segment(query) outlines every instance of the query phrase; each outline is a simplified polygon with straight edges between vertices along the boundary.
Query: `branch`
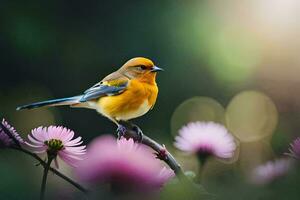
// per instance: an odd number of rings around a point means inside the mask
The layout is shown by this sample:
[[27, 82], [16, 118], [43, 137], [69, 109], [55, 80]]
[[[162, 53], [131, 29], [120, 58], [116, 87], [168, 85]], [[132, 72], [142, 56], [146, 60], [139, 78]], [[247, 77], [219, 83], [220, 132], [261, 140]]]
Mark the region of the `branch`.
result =
[[[63, 174], [54, 168], [51, 167], [48, 169], [58, 176], [68, 182], [81, 191], [85, 193], [88, 193], [88, 190], [84, 188], [84, 187], [77, 183], [73, 180]], [[16, 147], [11, 147], [14, 149], [20, 151], [33, 157], [34, 158], [45, 168], [47, 164], [45, 164], [47, 163], [43, 160], [37, 155], [25, 149]]]
[[136, 130], [141, 130], [139, 127], [134, 124], [123, 122], [121, 123], [127, 128], [126, 132], [124, 136], [126, 138], [131, 138], [135, 140], [135, 141], [139, 141], [143, 144], [150, 147], [151, 148], [156, 152], [157, 158], [158, 158], [164, 161], [174, 172], [177, 176], [177, 177], [181, 179], [186, 179], [186, 176], [184, 174], [180, 165], [176, 160], [172, 154], [168, 151], [164, 145], [160, 145], [159, 143], [142, 133], [140, 133]]

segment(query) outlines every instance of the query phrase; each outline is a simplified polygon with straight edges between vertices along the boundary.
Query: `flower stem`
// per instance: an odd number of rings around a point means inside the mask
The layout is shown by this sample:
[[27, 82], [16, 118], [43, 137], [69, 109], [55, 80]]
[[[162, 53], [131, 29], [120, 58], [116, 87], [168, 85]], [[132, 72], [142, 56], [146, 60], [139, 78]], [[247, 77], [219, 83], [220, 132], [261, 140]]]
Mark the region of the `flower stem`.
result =
[[196, 177], [197, 184], [198, 183], [202, 183], [203, 176], [204, 172], [204, 169], [206, 165], [206, 163], [209, 157], [210, 156], [205, 154], [202, 154], [198, 155], [198, 160], [200, 165], [199, 168], [198, 173]]
[[[81, 191], [86, 194], [88, 193], [88, 190], [82, 186], [78, 183], [66, 176], [54, 168], [51, 167], [48, 169], [58, 176], [68, 182], [75, 187]], [[39, 156], [25, 149], [16, 147], [17, 148], [12, 148], [14, 149], [22, 152], [28, 155], [29, 155], [35, 159], [45, 168], [46, 164], [46, 162], [42, 160]]]
[[54, 158], [53, 156], [49, 156], [48, 154], [48, 160], [44, 168], [43, 176], [42, 181], [40, 195], [40, 200], [44, 200], [45, 198], [45, 192], [47, 179], [48, 173], [51, 163]]
[[204, 168], [205, 165], [204, 164], [200, 164], [198, 172], [195, 178], [195, 182], [199, 184], [201, 184], [203, 180]]

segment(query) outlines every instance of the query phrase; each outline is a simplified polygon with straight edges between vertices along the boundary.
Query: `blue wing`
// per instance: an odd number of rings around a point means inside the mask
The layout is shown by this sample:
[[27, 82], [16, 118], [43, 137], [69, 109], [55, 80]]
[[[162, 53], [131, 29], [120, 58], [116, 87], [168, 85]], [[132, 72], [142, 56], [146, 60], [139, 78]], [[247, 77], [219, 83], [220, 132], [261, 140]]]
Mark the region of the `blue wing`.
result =
[[85, 91], [81, 99], [80, 98], [80, 102], [85, 102], [91, 100], [96, 99], [103, 96], [107, 96], [116, 95], [121, 93], [127, 88], [128, 82], [126, 82], [128, 81], [124, 82], [114, 85], [107, 84], [107, 82], [103, 83], [99, 83], [97, 84]]

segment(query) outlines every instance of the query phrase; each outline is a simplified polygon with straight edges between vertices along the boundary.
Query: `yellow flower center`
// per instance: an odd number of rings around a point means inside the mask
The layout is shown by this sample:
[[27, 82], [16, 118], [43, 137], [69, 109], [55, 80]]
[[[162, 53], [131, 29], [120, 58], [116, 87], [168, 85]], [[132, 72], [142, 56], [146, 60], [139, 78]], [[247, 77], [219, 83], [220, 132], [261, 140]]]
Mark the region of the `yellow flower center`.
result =
[[45, 141], [44, 144], [48, 146], [48, 151], [52, 152], [56, 152], [62, 149], [63, 149], [64, 146], [63, 145], [62, 141], [57, 139], [52, 139], [48, 141]]

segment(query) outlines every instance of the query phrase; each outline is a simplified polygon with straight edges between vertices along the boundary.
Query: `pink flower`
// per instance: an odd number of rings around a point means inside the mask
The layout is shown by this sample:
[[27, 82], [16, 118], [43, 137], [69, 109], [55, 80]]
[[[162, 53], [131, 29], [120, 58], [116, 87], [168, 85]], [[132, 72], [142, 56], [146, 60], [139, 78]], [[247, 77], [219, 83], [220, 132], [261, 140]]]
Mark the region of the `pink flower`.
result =
[[16, 131], [8, 122], [3, 119], [0, 125], [0, 147], [8, 147], [15, 146], [15, 145], [19, 146], [24, 143], [24, 141]]
[[227, 159], [232, 157], [236, 149], [236, 145], [233, 137], [227, 130], [223, 125], [212, 122], [191, 122], [179, 130], [179, 135], [175, 139], [174, 145], [179, 149], [185, 152], [192, 153], [197, 153], [200, 157], [215, 156], [219, 158]]
[[113, 185], [121, 186], [118, 188], [124, 188], [137, 190], [152, 189], [160, 187], [174, 175], [173, 171], [162, 166], [160, 160], [156, 159], [154, 155], [149, 148], [143, 145], [134, 143], [132, 139], [126, 140], [128, 139], [123, 138], [117, 141], [116, 139], [110, 136], [102, 136], [95, 139], [88, 147], [88, 152], [85, 160], [81, 162], [76, 170], [79, 177], [81, 180], [93, 183], [109, 182]]
[[300, 137], [298, 137], [298, 138], [294, 140], [292, 144], [290, 144], [289, 153], [286, 153], [286, 155], [288, 155], [294, 158], [299, 159], [300, 159]]
[[[39, 127], [31, 131], [31, 134], [28, 135], [29, 142], [26, 142], [27, 145], [33, 148], [34, 153], [46, 153], [50, 156], [56, 157], [57, 155], [68, 164], [75, 167], [78, 161], [83, 159], [83, 155], [85, 154], [86, 150], [86, 146], [82, 145], [81, 137], [76, 137], [78, 138], [71, 140], [74, 136], [74, 132], [68, 129], [61, 126], [51, 126], [47, 127]], [[56, 158], [55, 160], [57, 165]]]
[[256, 184], [263, 185], [274, 181], [281, 177], [282, 177], [287, 174], [287, 173], [291, 167], [291, 161], [288, 159], [279, 159], [277, 160], [268, 162], [255, 168], [252, 173], [252, 182]]

